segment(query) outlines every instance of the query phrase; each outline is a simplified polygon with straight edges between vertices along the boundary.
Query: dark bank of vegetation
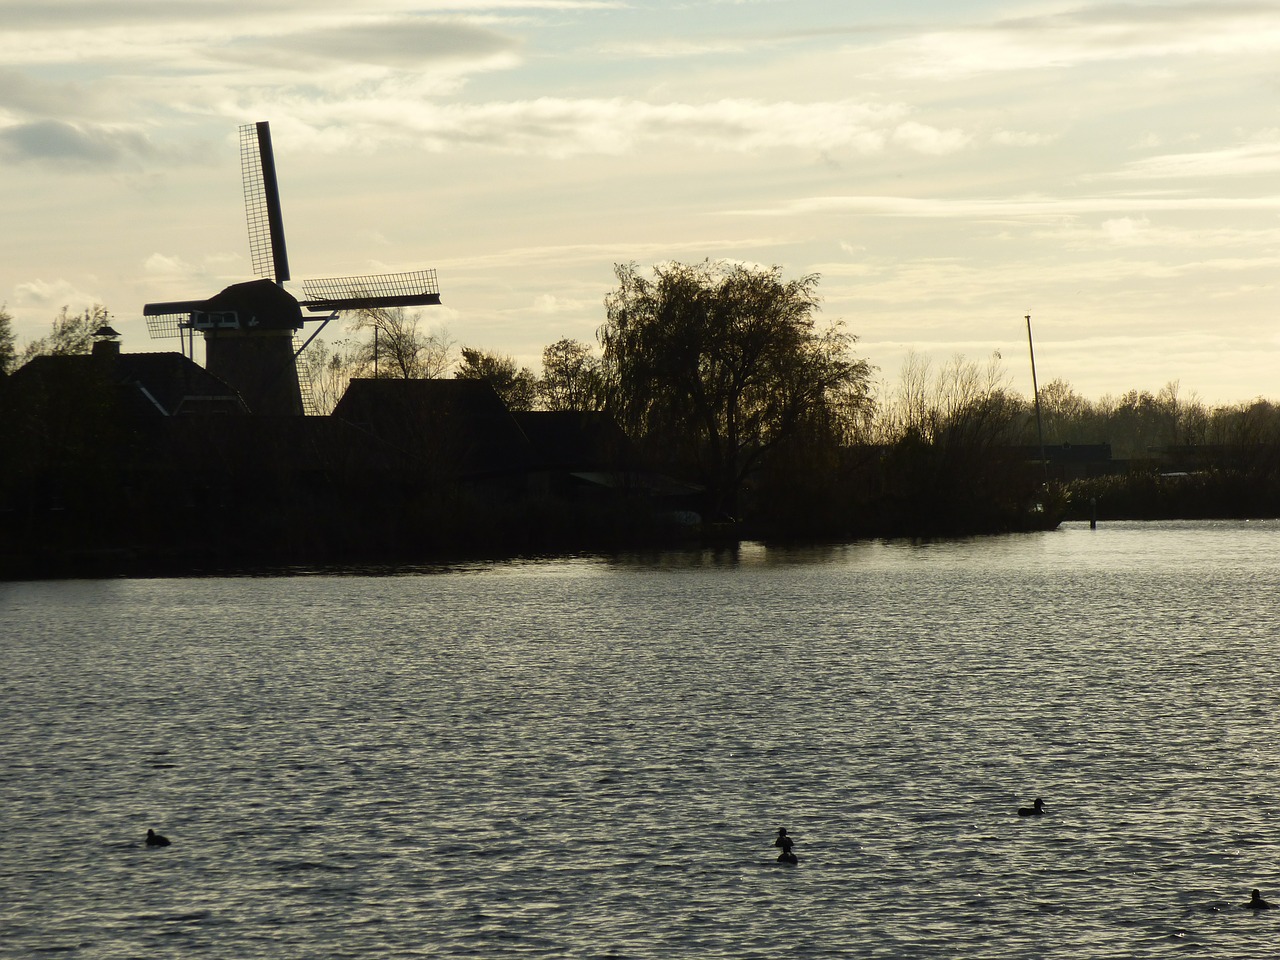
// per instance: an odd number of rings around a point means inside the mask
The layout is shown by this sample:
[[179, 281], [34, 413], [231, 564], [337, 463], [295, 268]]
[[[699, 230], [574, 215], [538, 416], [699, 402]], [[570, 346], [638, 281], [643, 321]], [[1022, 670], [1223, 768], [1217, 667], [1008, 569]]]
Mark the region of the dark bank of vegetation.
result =
[[[297, 418], [306, 425], [261, 425], [228, 440], [217, 418], [175, 417], [143, 428], [123, 414], [108, 383], [87, 374], [42, 393], [16, 390], [8, 373], [39, 356], [81, 356], [109, 316], [102, 307], [57, 317], [49, 334], [18, 351], [7, 314], [0, 310], [0, 446], [7, 454], [0, 485], [1, 552], [9, 576], [124, 567], [129, 556], [156, 569], [221, 569], [292, 563], [381, 563], [580, 549], [615, 550], [692, 538], [824, 539], [963, 536], [1053, 526], [1061, 519], [1267, 517], [1280, 515], [1280, 409], [1265, 400], [1215, 408], [1179, 395], [1178, 384], [1090, 402], [1059, 379], [1041, 389], [1042, 448], [1032, 401], [1014, 392], [998, 355], [978, 362], [957, 356], [940, 368], [911, 356], [893, 386], [875, 386], [873, 368], [855, 353], [856, 339], [837, 322], [818, 323], [818, 277], [785, 280], [780, 270], [708, 263], [662, 265], [646, 276], [633, 264], [619, 266], [595, 346], [565, 339], [546, 347], [538, 374], [499, 354], [453, 345], [444, 329], [425, 330], [420, 315], [394, 310], [369, 311], [355, 320], [349, 340], [309, 347], [302, 362], [319, 413], [332, 411], [351, 378], [483, 380], [511, 409], [605, 416], [620, 426], [632, 451], [626, 468], [687, 482], [685, 496], [662, 501], [647, 487], [608, 497], [568, 498], [506, 480], [467, 481], [450, 468], [449, 449], [407, 458], [369, 445], [361, 432], [330, 417]], [[1083, 461], [1066, 453], [1105, 446], [1110, 455]]]

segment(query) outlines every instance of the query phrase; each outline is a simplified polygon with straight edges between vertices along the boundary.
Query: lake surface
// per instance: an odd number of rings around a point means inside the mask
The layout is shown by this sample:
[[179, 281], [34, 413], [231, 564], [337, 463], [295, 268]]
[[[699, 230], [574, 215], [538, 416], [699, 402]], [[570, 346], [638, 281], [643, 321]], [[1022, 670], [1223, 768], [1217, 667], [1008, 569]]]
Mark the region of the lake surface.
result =
[[[132, 958], [665, 957], [1236, 957], [1269, 955], [1280, 936], [1280, 913], [1241, 909], [1253, 886], [1280, 902], [1280, 839], [1272, 815], [1280, 793], [1280, 752], [1274, 724], [1280, 702], [1280, 522], [1066, 525], [1056, 532], [916, 545], [902, 543], [531, 561], [371, 575], [0, 583], [0, 957]], [[776, 864], [773, 837], [782, 826], [795, 838], [798, 867]], [[1048, 815], [1021, 819], [1015, 810], [1043, 796]], [[174, 841], [164, 850], [144, 847], [148, 827]]]

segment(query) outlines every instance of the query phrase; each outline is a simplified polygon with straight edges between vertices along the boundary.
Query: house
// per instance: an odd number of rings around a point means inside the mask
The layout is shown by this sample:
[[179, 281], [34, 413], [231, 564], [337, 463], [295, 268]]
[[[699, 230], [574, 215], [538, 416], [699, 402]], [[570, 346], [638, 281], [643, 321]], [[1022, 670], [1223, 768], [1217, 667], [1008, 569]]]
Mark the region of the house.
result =
[[135, 419], [203, 414], [246, 415], [249, 411], [238, 393], [223, 380], [215, 376], [183, 354], [177, 352], [121, 354], [118, 334], [108, 326], [99, 329], [91, 354], [70, 356], [37, 356], [21, 366], [8, 378], [7, 391], [13, 403], [58, 408], [68, 402], [109, 404], [120, 417]]
[[[597, 413], [512, 413], [485, 380], [354, 379], [330, 417], [254, 414], [234, 387], [180, 353], [122, 354], [114, 331], [104, 327], [90, 355], [34, 358], [0, 384], [0, 442], [9, 459], [0, 477], [0, 575], [51, 575], [83, 571], [229, 569], [285, 563], [384, 562], [478, 551], [504, 552], [641, 540], [663, 526], [662, 514], [672, 512], [672, 480], [646, 473], [619, 427]], [[693, 489], [676, 483], [678, 497]]]
[[441, 481], [460, 481], [510, 493], [520, 493], [531, 458], [529, 441], [491, 385], [483, 380], [434, 379], [377, 379], [359, 378], [352, 380], [330, 417], [350, 425], [384, 443], [398, 454], [406, 468]]

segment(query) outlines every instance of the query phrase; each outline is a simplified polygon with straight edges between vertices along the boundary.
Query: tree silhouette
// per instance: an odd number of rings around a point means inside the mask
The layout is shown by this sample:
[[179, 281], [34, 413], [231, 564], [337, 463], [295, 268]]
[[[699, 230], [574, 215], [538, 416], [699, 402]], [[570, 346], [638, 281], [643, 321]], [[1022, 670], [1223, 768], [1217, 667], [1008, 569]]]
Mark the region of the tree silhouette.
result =
[[21, 362], [25, 362], [37, 356], [61, 356], [87, 354], [91, 352], [94, 336], [97, 330], [110, 323], [110, 314], [102, 304], [96, 304], [77, 314], [70, 313], [68, 306], [63, 306], [60, 313], [53, 320], [50, 334], [28, 343], [23, 350]]
[[590, 412], [602, 409], [605, 401], [604, 379], [600, 361], [588, 344], [565, 338], [545, 348], [543, 352], [543, 375], [536, 386], [541, 406], [550, 411]]
[[12, 328], [12, 316], [7, 311], [4, 306], [0, 306], [0, 378], [9, 373], [14, 367], [17, 355], [15, 335]]
[[455, 375], [457, 379], [474, 379], [487, 381], [512, 411], [527, 411], [533, 409], [536, 389], [536, 378], [528, 368], [518, 368], [514, 360], [510, 357], [473, 348], [463, 347], [462, 357]]
[[852, 387], [864, 395], [870, 367], [849, 354], [855, 339], [836, 324], [818, 330], [813, 319], [818, 307], [816, 274], [786, 282], [779, 267], [757, 268], [708, 261], [697, 265], [671, 263], [655, 267], [653, 281], [641, 276], [637, 264], [614, 265], [619, 287], [606, 297], [607, 321], [600, 331], [610, 408], [626, 430], [673, 465], [695, 470], [709, 491], [711, 510], [735, 515], [742, 486], [769, 453], [816, 421], [835, 423], [848, 409], [844, 401]]

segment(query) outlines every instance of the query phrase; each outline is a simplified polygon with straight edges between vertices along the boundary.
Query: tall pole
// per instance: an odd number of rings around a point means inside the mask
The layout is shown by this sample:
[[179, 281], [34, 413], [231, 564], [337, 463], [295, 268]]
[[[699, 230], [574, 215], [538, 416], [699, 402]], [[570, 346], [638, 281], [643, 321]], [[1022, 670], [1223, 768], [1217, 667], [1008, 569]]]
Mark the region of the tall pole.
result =
[[1034, 404], [1037, 424], [1037, 429], [1041, 460], [1046, 480], [1048, 479], [1047, 463], [1045, 452], [1040, 403], [1036, 375], [1031, 322], [1031, 315], [1025, 315], [1027, 327], [1033, 387]]

